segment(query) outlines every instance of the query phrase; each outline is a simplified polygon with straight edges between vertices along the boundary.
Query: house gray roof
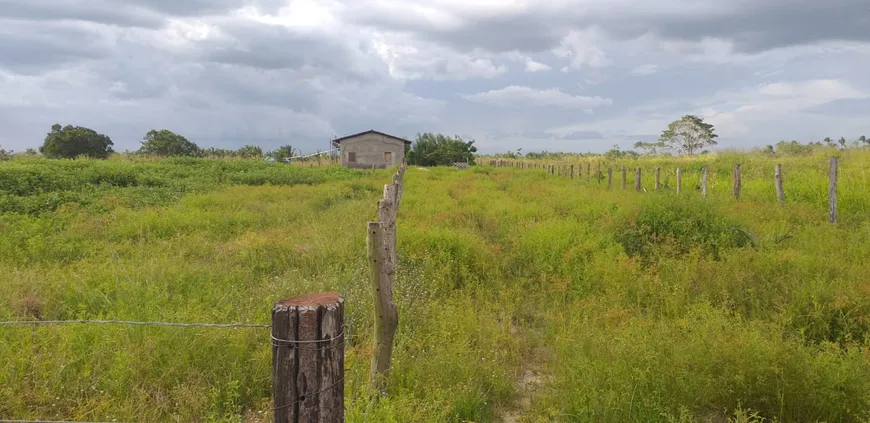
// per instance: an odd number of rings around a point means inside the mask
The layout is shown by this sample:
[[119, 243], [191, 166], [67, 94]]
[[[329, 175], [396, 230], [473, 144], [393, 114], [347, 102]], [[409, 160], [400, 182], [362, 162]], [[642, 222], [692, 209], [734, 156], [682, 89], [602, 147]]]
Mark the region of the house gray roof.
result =
[[350, 135], [335, 139], [332, 142], [337, 144], [344, 140], [357, 137], [363, 135], [371, 133], [377, 134], [401, 141], [407, 144], [412, 144], [412, 142], [406, 139], [388, 134], [379, 131], [371, 130], [366, 131]]

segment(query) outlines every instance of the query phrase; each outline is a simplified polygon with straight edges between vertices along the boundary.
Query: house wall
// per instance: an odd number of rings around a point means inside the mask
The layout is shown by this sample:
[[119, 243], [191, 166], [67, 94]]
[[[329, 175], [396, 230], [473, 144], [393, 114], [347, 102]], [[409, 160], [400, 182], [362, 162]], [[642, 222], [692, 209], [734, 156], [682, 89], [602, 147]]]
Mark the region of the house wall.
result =
[[[393, 167], [401, 164], [404, 159], [405, 142], [374, 133], [366, 133], [354, 138], [346, 139], [340, 142], [341, 162], [348, 167], [359, 168], [372, 168], [372, 164], [377, 168]], [[356, 163], [348, 163], [349, 152], [354, 152], [356, 156]], [[392, 160], [389, 164], [385, 162], [385, 152], [392, 152]]]

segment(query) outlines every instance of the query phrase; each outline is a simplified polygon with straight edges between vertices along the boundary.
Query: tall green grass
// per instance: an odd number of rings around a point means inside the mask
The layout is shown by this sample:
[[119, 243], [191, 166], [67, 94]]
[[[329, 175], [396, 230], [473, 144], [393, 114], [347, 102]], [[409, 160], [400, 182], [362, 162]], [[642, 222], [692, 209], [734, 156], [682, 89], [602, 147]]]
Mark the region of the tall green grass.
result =
[[[542, 386], [523, 415], [524, 421], [870, 421], [870, 284], [870, 227], [863, 173], [870, 158], [854, 154], [841, 160], [841, 225], [825, 224], [825, 167], [806, 158], [785, 165], [788, 204], [778, 207], [772, 192], [772, 160], [758, 156], [705, 158], [726, 171], [735, 159], [743, 163], [745, 194], [739, 202], [729, 198], [730, 177], [705, 200], [692, 190], [637, 193], [614, 188], [519, 169], [409, 169], [399, 222], [400, 267], [396, 290], [400, 321], [388, 396], [374, 402], [368, 384], [372, 304], [364, 256], [365, 222], [376, 218], [375, 204], [391, 171], [292, 168], [275, 164], [198, 159], [175, 161], [13, 161], [0, 163], [0, 187], [22, 187], [21, 174], [45, 191], [2, 188], [2, 195], [20, 199], [51, 193], [80, 196], [44, 207], [4, 208], [0, 220], [0, 319], [105, 319], [268, 323], [270, 307], [278, 299], [314, 291], [339, 290], [347, 298], [346, 401], [348, 421], [498, 421], [503, 410], [517, 407], [517, 380], [529, 369], [542, 374]], [[267, 330], [80, 326], [0, 327], [0, 418], [141, 421], [270, 421], [270, 351]], [[136, 203], [147, 177], [162, 178], [159, 200]], [[137, 184], [92, 183], [98, 173], [134, 175]], [[677, 163], [639, 161], [646, 170]]]

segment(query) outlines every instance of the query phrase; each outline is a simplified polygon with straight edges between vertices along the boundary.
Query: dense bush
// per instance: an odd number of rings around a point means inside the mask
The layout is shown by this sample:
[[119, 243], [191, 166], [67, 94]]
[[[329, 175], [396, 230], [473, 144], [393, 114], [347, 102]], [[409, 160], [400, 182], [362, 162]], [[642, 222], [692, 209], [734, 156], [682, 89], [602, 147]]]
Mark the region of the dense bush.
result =
[[474, 145], [474, 141], [465, 141], [459, 136], [451, 137], [440, 134], [425, 133], [423, 134], [418, 134], [408, 154], [408, 162], [413, 165], [428, 166], [450, 165], [460, 162], [468, 162], [470, 165], [475, 163], [474, 153], [478, 151]]
[[752, 246], [754, 242], [752, 234], [732, 220], [718, 214], [705, 202], [695, 197], [684, 196], [680, 197], [650, 196], [639, 199], [637, 208], [633, 208], [617, 225], [614, 232], [617, 242], [622, 245], [628, 255], [646, 260], [659, 253], [671, 254], [676, 253], [684, 254], [696, 250], [718, 259], [720, 251], [725, 249]]
[[165, 129], [159, 130], [151, 129], [145, 136], [140, 149], [139, 153], [148, 155], [165, 156], [198, 156], [200, 153], [200, 148], [194, 143], [182, 136]]
[[48, 158], [74, 158], [80, 156], [85, 156], [93, 158], [107, 158], [110, 154], [114, 152], [112, 148], [113, 144], [112, 140], [107, 136], [88, 128], [68, 125], [62, 128], [60, 124], [54, 124], [51, 131], [46, 137], [43, 144], [39, 150], [42, 154]]

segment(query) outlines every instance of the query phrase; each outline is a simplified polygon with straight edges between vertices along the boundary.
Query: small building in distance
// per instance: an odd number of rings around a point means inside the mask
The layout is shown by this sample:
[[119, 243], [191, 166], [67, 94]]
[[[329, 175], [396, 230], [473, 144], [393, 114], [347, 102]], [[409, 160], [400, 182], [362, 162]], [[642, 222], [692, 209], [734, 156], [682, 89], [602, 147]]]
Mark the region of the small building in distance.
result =
[[347, 167], [356, 168], [384, 168], [398, 166], [404, 162], [406, 145], [410, 145], [411, 141], [374, 130], [363, 132], [346, 136], [332, 141], [334, 147], [340, 149], [341, 163]]

